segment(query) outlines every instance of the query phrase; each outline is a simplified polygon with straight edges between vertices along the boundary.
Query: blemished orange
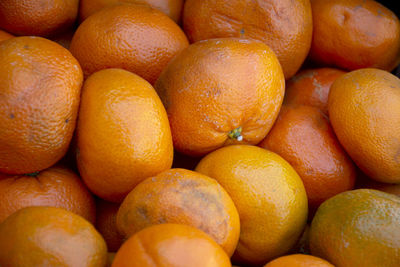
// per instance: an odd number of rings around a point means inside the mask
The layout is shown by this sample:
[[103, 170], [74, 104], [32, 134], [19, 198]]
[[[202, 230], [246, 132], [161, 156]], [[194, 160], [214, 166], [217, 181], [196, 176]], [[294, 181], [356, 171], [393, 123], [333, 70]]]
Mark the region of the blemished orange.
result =
[[331, 197], [344, 191], [350, 190], [354, 187], [356, 175], [355, 168], [351, 160], [340, 144], [335, 135], [327, 117], [317, 108], [309, 106], [295, 106], [283, 105], [278, 118], [272, 129], [263, 141], [258, 145], [278, 154], [291, 164], [303, 181], [307, 194], [310, 213], [313, 213], [322, 202]]
[[107, 68], [121, 68], [132, 72], [140, 76], [153, 84], [161, 72], [172, 58], [188, 46], [188, 41], [185, 35], [178, 25], [162, 12], [145, 5], [125, 4], [127, 5], [118, 5], [105, 8], [86, 19], [78, 28], [73, 37], [70, 47], [70, 51], [78, 60], [82, 67], [85, 77], [97, 71]]
[[0, 111], [0, 172], [12, 174], [22, 174], [36, 172], [50, 167], [63, 157], [67, 150], [75, 128], [80, 98], [80, 92], [83, 79], [82, 71], [78, 62], [68, 50], [54, 42], [40, 37], [15, 37], [0, 43], [0, 82], [1, 86]]
[[313, 106], [318, 108], [328, 116], [328, 97], [331, 85], [337, 78], [346, 73], [346, 72], [338, 69], [330, 68], [317, 68], [313, 69], [306, 69], [301, 71], [287, 81], [285, 92], [284, 104], [303, 105]]
[[6, 219], [9, 215], [22, 208], [30, 206], [49, 206], [63, 208], [79, 215], [83, 217], [91, 223], [95, 223], [96, 213], [96, 209], [93, 197], [81, 180], [74, 172], [62, 166], [54, 166], [40, 172], [29, 175], [12, 175], [0, 174], [0, 223]]
[[173, 59], [164, 70], [156, 83], [155, 87], [167, 110], [174, 143], [174, 148], [178, 151], [193, 156], [202, 156], [224, 145], [237, 144], [256, 144], [264, 138], [272, 126], [277, 116], [283, 100], [285, 80], [278, 60], [270, 48], [260, 41], [234, 38], [223, 38], [203, 41], [192, 44]]
[[3, 40], [7, 40], [11, 38], [15, 37], [15, 36], [7, 32], [0, 29], [0, 42], [5, 41]]
[[242, 0], [223, 0], [219, 1], [207, 0], [187, 0], [184, 5], [183, 20], [183, 26], [186, 34], [191, 42], [214, 38], [235, 37], [239, 38], [256, 39], [261, 41], [270, 46], [277, 56], [281, 65], [286, 79], [290, 78], [299, 70], [309, 51], [311, 45], [312, 35], [312, 25], [311, 6], [309, 0], [266, 0], [262, 1]]
[[270, 262], [263, 267], [333, 267], [335, 266], [331, 264], [325, 260], [311, 255], [299, 254], [291, 254], [293, 255], [288, 255], [280, 257]]
[[238, 211], [241, 225], [239, 242], [232, 261], [239, 264], [251, 264], [258, 265], [265, 264], [269, 261], [288, 252], [301, 236], [307, 220], [307, 196], [302, 181], [290, 164], [277, 154], [257, 146], [241, 145], [234, 145], [221, 148], [210, 153], [202, 159], [196, 168], [197, 171], [216, 179], [231, 197]]
[[329, 116], [334, 130], [339, 140], [349, 155], [362, 171], [371, 178], [381, 182], [392, 183], [400, 183], [400, 79], [389, 72], [377, 69], [368, 68], [353, 71], [343, 75], [335, 81], [331, 87], [328, 103]]
[[93, 225], [78, 215], [60, 208], [50, 207], [26, 207], [14, 213], [0, 224], [0, 266], [71, 266], [94, 267], [105, 266], [107, 258], [107, 247], [102, 237], [96, 230]]
[[160, 224], [148, 227], [138, 232], [127, 240], [116, 254], [111, 267], [151, 267], [156, 265], [163, 267], [187, 266], [196, 267], [226, 267], [231, 266], [229, 258], [222, 248], [212, 239], [205, 233], [191, 226], [176, 224]]
[[79, 18], [81, 22], [91, 15], [101, 10], [102, 8], [118, 4], [126, 3], [139, 4], [147, 4], [152, 7], [164, 13], [170, 17], [170, 18], [176, 22], [180, 19], [184, 1], [182, 0], [80, 0]]
[[337, 267], [352, 267], [356, 266], [371, 267], [398, 267], [400, 260], [400, 198], [394, 195], [371, 189], [358, 189], [339, 194], [331, 198], [322, 204], [318, 210], [312, 222], [310, 232], [310, 247], [312, 255], [318, 256], [327, 260]]
[[122, 244], [124, 240], [123, 235], [118, 232], [116, 222], [116, 218], [118, 210], [120, 205], [116, 203], [108, 202], [101, 199], [96, 200], [96, 225], [95, 223], [96, 228], [105, 240], [109, 252], [115, 252], [119, 249]]
[[203, 231], [212, 237], [216, 243], [220, 245], [230, 257], [233, 254], [238, 242], [240, 230], [240, 225], [238, 212], [231, 198], [228, 194], [217, 181], [202, 174], [193, 171], [182, 169], [171, 169], [156, 175], [158, 176], [148, 178], [139, 184], [129, 193], [120, 206], [117, 216], [117, 225], [119, 232], [123, 234], [126, 238], [145, 228], [155, 224], [166, 223], [172, 223], [189, 225]]
[[326, 66], [333, 66], [348, 70], [352, 70], [369, 67], [382, 69], [390, 71], [400, 62], [400, 21], [393, 12], [374, 0], [337, 0], [333, 1], [319, 0], [311, 0], [313, 27], [313, 37], [310, 52], [310, 58], [317, 63]]
[[2, 0], [0, 3], [0, 28], [16, 35], [30, 35], [47, 36], [51, 34], [65, 30], [74, 23], [77, 17], [78, 13], [79, 0], [31, 0], [27, 1], [15, 0]]
[[95, 73], [86, 80], [82, 89], [82, 94], [77, 131], [77, 163], [80, 174], [90, 190], [99, 197], [112, 202], [121, 202], [126, 195], [140, 182], [146, 178], [157, 174], [171, 167], [173, 158], [173, 150], [171, 133], [166, 112], [162, 103], [153, 87], [141, 77], [122, 69], [105, 69]]

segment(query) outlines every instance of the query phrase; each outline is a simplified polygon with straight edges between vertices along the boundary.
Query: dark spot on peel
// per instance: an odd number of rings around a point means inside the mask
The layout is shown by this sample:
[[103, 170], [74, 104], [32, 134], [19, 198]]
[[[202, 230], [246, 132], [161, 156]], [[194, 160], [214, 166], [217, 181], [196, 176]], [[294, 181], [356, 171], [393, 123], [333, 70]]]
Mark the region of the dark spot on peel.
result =
[[240, 31], [240, 34], [244, 34], [245, 32], [246, 31], [242, 28]]
[[66, 118], [65, 123], [68, 123], [69, 121], [69, 119], [67, 119]]
[[24, 45], [24, 49], [29, 50], [30, 49], [29, 45]]
[[138, 214], [139, 215], [145, 220], [148, 221], [149, 217], [148, 218], [148, 213], [147, 208], [143, 206], [140, 206], [136, 208], [136, 211]]
[[9, 116], [12, 120], [13, 119], [15, 118], [15, 115], [11, 113]]

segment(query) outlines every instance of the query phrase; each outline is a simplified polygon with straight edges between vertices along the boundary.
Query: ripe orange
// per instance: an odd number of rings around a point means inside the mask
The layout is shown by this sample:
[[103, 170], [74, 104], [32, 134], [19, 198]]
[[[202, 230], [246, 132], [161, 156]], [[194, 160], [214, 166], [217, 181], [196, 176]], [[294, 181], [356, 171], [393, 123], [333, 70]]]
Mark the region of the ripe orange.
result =
[[77, 17], [78, 11], [79, 0], [31, 0], [27, 1], [15, 0], [0, 0], [0, 28], [17, 35], [32, 35], [47, 36], [54, 33], [62, 31], [72, 25]]
[[142, 78], [125, 70], [119, 69], [105, 69], [92, 75], [84, 82], [77, 131], [77, 162], [80, 174], [91, 191], [103, 199], [114, 202], [121, 202], [126, 195], [141, 181], [148, 177], [155, 175], [170, 168], [172, 164], [173, 151], [172, 140], [166, 112], [154, 88]]
[[129, 193], [120, 206], [117, 217], [117, 228], [126, 238], [145, 228], [155, 224], [166, 223], [173, 223], [189, 225], [198, 228], [211, 236], [217, 244], [221, 246], [230, 257], [233, 253], [238, 243], [240, 229], [239, 216], [236, 208], [227, 192], [219, 185], [217, 181], [199, 173], [183, 169], [172, 169], [161, 173], [154, 177], [148, 178], [139, 184]]
[[310, 48], [312, 37], [312, 25], [311, 6], [309, 0], [266, 0], [262, 1], [242, 0], [222, 0], [218, 1], [208, 0], [187, 0], [184, 7], [183, 20], [183, 24], [185, 32], [191, 42], [213, 38], [232, 37], [252, 39], [256, 39], [261, 41], [270, 46], [277, 56], [282, 67], [286, 80], [294, 75], [299, 69], [306, 57]]
[[80, 97], [80, 91], [83, 78], [82, 71], [77, 61], [67, 49], [49, 40], [39, 37], [15, 37], [0, 43], [0, 82], [1, 86], [0, 109], [0, 172], [14, 174], [22, 174], [36, 172], [47, 168], [55, 164], [67, 151], [75, 127]]
[[256, 144], [262, 140], [271, 128], [278, 114], [284, 96], [284, 77], [277, 58], [268, 46], [258, 41], [230, 38], [201, 41], [191, 45], [173, 59], [163, 72], [155, 85], [168, 113], [175, 149], [185, 154], [196, 156], [204, 155], [222, 146], [232, 144]]
[[312, 254], [323, 258], [329, 261], [336, 266], [341, 267], [359, 266], [368, 267], [395, 267], [399, 266], [400, 258], [400, 198], [390, 194], [370, 189], [358, 189], [339, 194], [331, 198], [322, 204], [318, 210], [312, 222], [310, 232], [310, 246]]
[[81, 217], [63, 209], [51, 207], [27, 207], [16, 212], [7, 218], [4, 222], [0, 224], [0, 266], [73, 266], [92, 267], [105, 266], [107, 257], [107, 249], [104, 240], [91, 224]]
[[263, 267], [334, 267], [333, 265], [326, 261], [320, 258], [314, 256], [301, 254], [293, 254], [291, 255], [283, 256], [276, 259], [270, 262]]
[[143, 229], [134, 235], [125, 242], [117, 253], [111, 267], [136, 267], [169, 266], [214, 267], [226, 267], [231, 266], [229, 258], [221, 247], [205, 233], [191, 226], [175, 224], [160, 224]]
[[256, 146], [234, 145], [221, 148], [209, 154], [202, 159], [195, 170], [217, 180], [231, 197], [239, 213], [241, 229], [239, 241], [236, 251], [233, 256], [234, 262], [258, 265], [266, 263], [274, 258], [285, 254], [293, 247], [301, 235], [306, 224], [307, 216], [307, 196], [301, 179], [292, 167], [281, 157], [274, 153]]
[[0, 29], [0, 42], [3, 42], [1, 41], [7, 40], [15, 36], [13, 36], [13, 35], [6, 32]]
[[103, 9], [84, 21], [78, 28], [73, 37], [70, 47], [71, 52], [78, 60], [86, 77], [91, 74], [102, 69], [109, 68], [121, 68], [132, 72], [140, 76], [153, 84], [161, 72], [171, 59], [182, 50], [188, 46], [187, 38], [179, 26], [163, 13], [150, 7], [142, 5], [118, 5]]
[[359, 168], [370, 177], [380, 182], [395, 183], [400, 183], [400, 79], [386, 71], [375, 69], [360, 69], [346, 74], [337, 79], [333, 84], [330, 91], [328, 107], [330, 119], [334, 130], [340, 142]]
[[376, 1], [370, 0], [337, 0], [333, 1], [319, 0], [311, 0], [313, 27], [313, 37], [310, 52], [310, 58], [317, 63], [327, 66], [333, 66], [349, 70], [353, 70], [361, 68], [373, 67], [391, 71], [396, 65], [400, 63], [400, 22], [394, 13]]

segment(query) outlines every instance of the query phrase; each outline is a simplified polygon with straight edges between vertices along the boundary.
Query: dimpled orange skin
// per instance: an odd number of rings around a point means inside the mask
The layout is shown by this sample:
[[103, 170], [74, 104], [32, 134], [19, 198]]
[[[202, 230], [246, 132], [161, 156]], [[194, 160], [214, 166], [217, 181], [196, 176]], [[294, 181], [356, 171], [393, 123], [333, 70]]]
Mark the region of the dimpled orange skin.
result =
[[369, 67], [378, 68], [390, 71], [400, 62], [400, 21], [392, 11], [388, 9], [378, 2], [370, 0], [338, 0], [334, 1], [318, 0], [311, 0], [313, 25], [313, 38], [310, 53], [310, 58], [319, 64], [333, 66], [348, 70], [352, 70]]
[[331, 123], [336, 134], [339, 140], [349, 155], [362, 171], [371, 178], [380, 182], [393, 183], [400, 183], [400, 79], [388, 72], [382, 70], [369, 68], [353, 71], [342, 76], [333, 83], [329, 96], [328, 107]]
[[16, 212], [7, 218], [0, 226], [0, 266], [83, 266], [92, 267], [105, 266], [107, 258], [107, 247], [102, 237], [88, 221], [73, 213], [60, 208], [48, 207], [27, 207]]
[[327, 260], [336, 266], [341, 267], [352, 267], [356, 266], [371, 267], [398, 267], [400, 260], [400, 198], [394, 195], [370, 189], [359, 189], [342, 193], [331, 198], [322, 204], [318, 210], [312, 222], [310, 232], [310, 243], [311, 253]]
[[0, 42], [6, 40], [11, 39], [9, 38], [15, 37], [15, 36], [4, 31], [0, 29]]
[[225, 251], [230, 257], [236, 248], [239, 237], [240, 229], [239, 215], [236, 208], [227, 192], [219, 185], [217, 181], [199, 173], [183, 169], [172, 169], [161, 173], [154, 177], [148, 178], [139, 184], [129, 193], [120, 206], [117, 217], [117, 225], [119, 232], [128, 237], [145, 228], [152, 225], [162, 223], [175, 223], [189, 225], [198, 228], [211, 236]]
[[80, 174], [91, 191], [103, 199], [114, 202], [121, 202], [126, 195], [141, 181], [148, 177], [155, 175], [170, 168], [172, 164], [173, 154], [172, 140], [166, 112], [154, 88], [146, 81], [133, 73], [120, 69], [106, 69], [91, 75], [84, 83], [77, 130], [77, 161]]
[[153, 84], [163, 69], [174, 56], [188, 46], [188, 42], [185, 35], [178, 25], [167, 16], [161, 12], [150, 7], [143, 5], [126, 4], [105, 8], [91, 16], [80, 25], [74, 35], [70, 47], [70, 51], [78, 60], [82, 67], [85, 77], [97, 71], [107, 68], [123, 68], [136, 74]]
[[101, 10], [102, 8], [117, 4], [127, 3], [140, 4], [147, 4], [154, 8], [159, 10], [167, 15], [176, 22], [178, 22], [181, 16], [181, 9], [182, 11], [184, 0], [80, 0], [79, 19], [80, 18], [81, 22], [91, 15]]
[[319, 108], [324, 114], [328, 115], [328, 98], [330, 87], [335, 80], [346, 72], [338, 69], [330, 68], [317, 68], [315, 69], [310, 69], [302, 70], [290, 79], [288, 80], [286, 85], [284, 103], [288, 104], [303, 105], [313, 106]]
[[299, 69], [306, 57], [310, 48], [312, 37], [312, 25], [311, 6], [309, 0], [266, 0], [262, 1], [244, 0], [224, 0], [220, 1], [206, 0], [186, 0], [183, 15], [183, 26], [186, 34], [191, 42], [214, 38], [232, 37], [254, 39], [259, 40], [270, 46], [277, 56], [281, 64], [286, 79], [288, 79], [296, 73]]
[[301, 179], [292, 167], [280, 156], [270, 151], [254, 146], [234, 145], [219, 149], [209, 154], [202, 159], [196, 168], [197, 171], [216, 179], [231, 197], [239, 213], [241, 230], [238, 246], [233, 257], [234, 263], [239, 264], [243, 263], [247, 264], [262, 265], [273, 259], [286, 253], [294, 246], [301, 235], [306, 224], [307, 216], [307, 196]]
[[77, 61], [67, 49], [49, 40], [39, 37], [15, 37], [0, 43], [0, 82], [1, 86], [0, 109], [0, 172], [14, 174], [22, 174], [34, 172], [45, 169], [55, 164], [66, 152], [74, 131], [80, 98], [80, 91], [83, 78], [82, 71]]
[[283, 256], [276, 259], [270, 262], [263, 267], [333, 267], [335, 266], [331, 264], [325, 260], [322, 259], [311, 255], [297, 254], [293, 254], [291, 255]]
[[111, 267], [150, 267], [154, 266], [167, 267], [187, 266], [196, 267], [226, 267], [231, 266], [229, 258], [221, 247], [205, 233], [191, 226], [176, 224], [159, 224], [145, 228], [128, 239], [117, 253]]
[[343, 191], [350, 190], [354, 187], [356, 174], [354, 165], [338, 141], [328, 120], [318, 108], [307, 106], [291, 106], [283, 105], [278, 118], [272, 129], [263, 141], [258, 145], [278, 154], [288, 161], [300, 176], [304, 184], [307, 193], [309, 206], [310, 210], [315, 211], [320, 204], [327, 199]]
[[79, 0], [8, 0], [2, 0], [0, 3], [0, 28], [17, 35], [32, 35], [47, 36], [53, 33], [61, 31], [67, 28], [74, 23], [78, 13]]
[[[277, 116], [283, 100], [285, 82], [281, 68], [276, 57], [270, 48], [261, 42], [234, 38], [225, 38], [202, 41], [191, 45], [171, 61], [155, 84], [155, 88], [159, 94], [167, 110], [174, 143], [174, 148], [182, 153], [194, 156], [204, 155], [222, 146], [236, 143], [251, 144], [256, 144], [262, 140], [271, 128]], [[239, 129], [240, 135], [232, 135], [235, 129]]]

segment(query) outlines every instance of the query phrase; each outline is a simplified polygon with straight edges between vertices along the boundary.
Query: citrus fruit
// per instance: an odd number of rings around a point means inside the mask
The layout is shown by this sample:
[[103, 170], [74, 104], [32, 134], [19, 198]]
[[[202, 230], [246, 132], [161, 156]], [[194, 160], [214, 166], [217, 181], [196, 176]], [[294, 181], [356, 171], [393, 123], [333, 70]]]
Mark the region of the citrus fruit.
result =
[[333, 265], [326, 261], [320, 258], [311, 255], [299, 254], [291, 254], [293, 255], [288, 255], [280, 257], [270, 262], [263, 267], [334, 267]]
[[10, 38], [14, 37], [13, 35], [6, 32], [0, 29], [0, 42], [6, 40], [10, 39]]

